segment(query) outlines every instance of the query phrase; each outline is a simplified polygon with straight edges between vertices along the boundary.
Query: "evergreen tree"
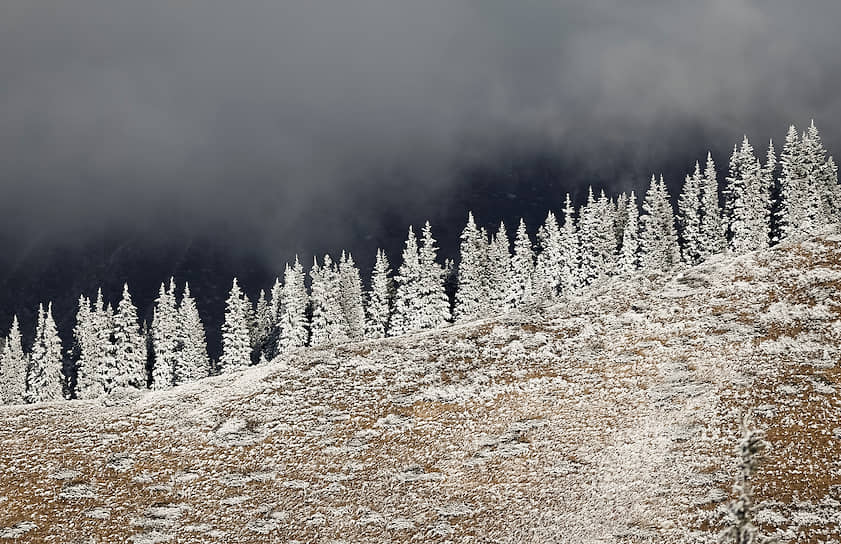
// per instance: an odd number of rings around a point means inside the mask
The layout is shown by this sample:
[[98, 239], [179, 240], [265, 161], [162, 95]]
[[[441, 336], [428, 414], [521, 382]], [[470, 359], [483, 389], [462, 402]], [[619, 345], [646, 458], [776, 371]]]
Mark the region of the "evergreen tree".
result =
[[280, 351], [280, 331], [283, 309], [283, 284], [279, 278], [276, 278], [270, 293], [269, 312], [271, 321], [266, 346], [266, 357], [270, 360], [277, 356]]
[[489, 250], [488, 271], [488, 304], [493, 313], [502, 313], [513, 309], [513, 302], [511, 298], [513, 280], [513, 273], [511, 261], [510, 245], [504, 222], [501, 222], [497, 231], [493, 237]]
[[248, 324], [250, 303], [240, 288], [235, 277], [226, 304], [225, 319], [222, 329], [222, 355], [219, 362], [221, 373], [231, 373], [246, 368], [251, 362], [250, 355], [251, 351], [250, 334]]
[[595, 233], [595, 240], [596, 260], [598, 273], [597, 277], [602, 278], [616, 274], [617, 252], [618, 243], [615, 233], [616, 211], [614, 202], [606, 196], [605, 191], [601, 190], [596, 206], [596, 223], [598, 227]]
[[349, 339], [348, 334], [348, 328], [342, 308], [340, 297], [340, 283], [339, 272], [329, 255], [325, 255], [323, 267], [319, 267], [318, 263], [315, 259], [310, 273], [311, 281], [311, 303], [312, 307], [311, 340], [311, 345], [316, 346], [328, 344], [345, 342]]
[[699, 227], [699, 251], [701, 259], [705, 259], [712, 255], [717, 254], [725, 250], [727, 246], [726, 233], [726, 226], [722, 218], [719, 201], [717, 172], [711, 155], [709, 151], [700, 190]]
[[683, 244], [683, 261], [691, 266], [700, 262], [702, 256], [701, 241], [701, 188], [702, 180], [700, 164], [696, 161], [694, 173], [686, 176], [684, 185], [678, 201], [678, 221], [680, 225]]
[[533, 291], [536, 296], [543, 298], [551, 298], [557, 295], [561, 287], [563, 268], [563, 259], [561, 243], [561, 232], [555, 215], [550, 210], [544, 223], [538, 231], [537, 236], [539, 251], [536, 260]]
[[266, 297], [265, 290], [261, 289], [259, 293], [258, 298], [251, 312], [251, 321], [252, 359], [261, 360], [266, 360], [270, 359], [269, 342], [273, 321], [270, 302]]
[[389, 334], [393, 336], [414, 332], [420, 297], [420, 288], [421, 274], [416, 235], [410, 225], [408, 235], [402, 255], [402, 261], [395, 279], [397, 287], [395, 297], [394, 310], [392, 315]]
[[280, 306], [278, 352], [285, 352], [302, 347], [307, 345], [309, 334], [307, 327], [307, 307], [309, 303], [309, 298], [305, 286], [303, 269], [296, 255], [294, 266], [286, 265]]
[[532, 298], [532, 289], [535, 263], [535, 259], [532, 242], [527, 231], [526, 225], [523, 219], [521, 218], [516, 232], [514, 246], [514, 253], [511, 260], [512, 275], [510, 300], [514, 307], [519, 307], [525, 300]]
[[43, 305], [39, 305], [37, 326], [26, 383], [26, 399], [29, 403], [54, 401], [63, 399], [63, 388], [64, 378], [62, 372], [62, 352], [61, 343], [52, 314], [52, 307], [50, 302], [45, 313]]
[[582, 207], [580, 212], [578, 233], [581, 279], [583, 284], [591, 284], [600, 274], [599, 251], [599, 231], [602, 227], [599, 215], [599, 206], [593, 194], [591, 185], [588, 190], [586, 203]]
[[626, 204], [625, 223], [622, 240], [618, 269], [620, 274], [627, 276], [639, 269], [639, 231], [638, 227], [639, 213], [636, 196], [632, 190]]
[[137, 317], [137, 311], [132, 302], [128, 286], [124, 284], [122, 295], [112, 322], [112, 354], [115, 364], [112, 368], [114, 373], [110, 381], [117, 387], [131, 387], [145, 389], [147, 385], [146, 364], [147, 357], [145, 340], [141, 333]]
[[[618, 196], [615, 206], [614, 234], [617, 242], [617, 249], [621, 247], [621, 244], [624, 234], [625, 227], [627, 223], [628, 199], [629, 197], [627, 193], [623, 192]], [[617, 267], [618, 265], [618, 255], [617, 253]]]
[[181, 346], [181, 336], [174, 289], [174, 282], [171, 278], [169, 289], [163, 282], [159, 288], [159, 295], [155, 302], [152, 326], [152, 337], [154, 352], [154, 361], [152, 371], [152, 389], [160, 390], [173, 386], [175, 382], [175, 369], [179, 362]]
[[339, 267], [340, 302], [347, 328], [348, 337], [353, 340], [363, 339], [365, 332], [365, 317], [360, 273], [351, 255], [343, 251]]
[[427, 220], [424, 226], [419, 251], [419, 264], [420, 270], [418, 296], [418, 300], [413, 329], [417, 330], [422, 329], [436, 328], [442, 326], [451, 319], [449, 302], [445, 290], [445, 270], [437, 261], [437, 255], [438, 249], [432, 233], [430, 224]]
[[390, 276], [391, 272], [388, 260], [384, 252], [378, 248], [371, 281], [371, 288], [367, 295], [366, 316], [366, 333], [369, 338], [380, 338], [385, 337], [389, 330], [389, 325], [393, 292], [393, 283]]
[[178, 327], [181, 332], [180, 337], [182, 344], [180, 355], [175, 362], [173, 370], [173, 382], [175, 386], [205, 377], [210, 374], [210, 363], [207, 352], [205, 330], [198, 311], [196, 303], [190, 292], [189, 284], [185, 283], [181, 303], [178, 309]]
[[460, 237], [460, 261], [458, 267], [458, 283], [455, 298], [454, 312], [456, 320], [467, 320], [474, 319], [483, 314], [485, 299], [487, 292], [487, 257], [482, 233], [476, 226], [472, 212], [469, 212], [467, 223]]
[[80, 295], [76, 317], [76, 324], [74, 328], [75, 350], [77, 359], [76, 366], [76, 383], [75, 394], [77, 399], [86, 399], [97, 398], [105, 392], [102, 377], [99, 371], [102, 358], [102, 348], [99, 344], [99, 336], [95, 327], [95, 313], [91, 306], [91, 302], [85, 295]]
[[27, 369], [29, 362], [23, 350], [20, 330], [16, 314], [13, 318], [9, 334], [6, 340], [4, 349], [0, 358], [0, 404], [23, 404], [26, 399], [26, 383]]
[[769, 244], [770, 230], [769, 216], [770, 212], [770, 189], [767, 185], [762, 166], [755, 156], [753, 148], [745, 135], [741, 149], [734, 148], [730, 163], [729, 175], [727, 180], [725, 211], [730, 237], [730, 247], [735, 253], [739, 254], [754, 250], [767, 248]]
[[561, 264], [560, 283], [562, 292], [566, 295], [577, 292], [583, 284], [581, 268], [581, 255], [582, 251], [580, 246], [578, 229], [575, 222], [575, 211], [568, 192], [565, 197], [564, 212], [564, 221], [560, 238], [560, 260]]
[[680, 260], [673, 210], [668, 192], [661, 176], [658, 182], [653, 175], [643, 205], [643, 213], [640, 218], [639, 252], [641, 268], [648, 273], [666, 271], [677, 265]]

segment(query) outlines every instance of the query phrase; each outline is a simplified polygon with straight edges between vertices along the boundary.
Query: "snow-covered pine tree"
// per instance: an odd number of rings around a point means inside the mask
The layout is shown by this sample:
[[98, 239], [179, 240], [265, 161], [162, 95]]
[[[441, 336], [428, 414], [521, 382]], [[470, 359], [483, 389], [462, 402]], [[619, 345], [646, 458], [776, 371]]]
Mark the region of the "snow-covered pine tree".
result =
[[355, 340], [363, 339], [365, 333], [365, 317], [361, 282], [359, 270], [356, 266], [352, 256], [343, 251], [339, 265], [340, 302], [347, 328], [347, 333], [350, 339]]
[[395, 336], [413, 332], [415, 328], [416, 318], [420, 296], [420, 285], [421, 273], [417, 243], [417, 239], [412, 227], [410, 225], [404, 249], [402, 253], [402, 262], [395, 277], [395, 282], [397, 286], [395, 297], [394, 308], [391, 319], [389, 335]]
[[445, 270], [437, 261], [438, 248], [432, 233], [431, 224], [427, 221], [424, 226], [419, 249], [419, 264], [420, 268], [419, 289], [419, 301], [414, 329], [427, 329], [440, 327], [451, 320], [450, 307], [449, 301], [445, 291]]
[[809, 191], [805, 161], [799, 136], [795, 126], [791, 125], [788, 130], [780, 159], [781, 165], [781, 174], [779, 180], [779, 194], [776, 212], [776, 228], [780, 241], [789, 238], [813, 232], [815, 226], [812, 223], [817, 212], [815, 194]]
[[474, 319], [483, 314], [487, 289], [487, 274], [486, 255], [484, 251], [483, 235], [476, 226], [472, 212], [469, 212], [467, 223], [460, 237], [460, 261], [458, 265], [458, 283], [455, 298], [454, 312], [456, 320], [467, 320]]
[[282, 320], [283, 298], [283, 284], [279, 278], [276, 278], [274, 283], [270, 292], [269, 313], [271, 321], [266, 344], [266, 357], [271, 360], [279, 354], [280, 330], [280, 325]]
[[815, 223], [820, 226], [839, 221], [838, 213], [841, 208], [841, 188], [838, 184], [837, 173], [837, 168], [832, 157], [827, 158], [827, 153], [822, 143], [819, 132], [813, 120], [802, 138], [803, 153], [807, 170], [808, 184], [816, 202], [817, 210]]
[[101, 288], [97, 293], [97, 297], [91, 312], [92, 327], [95, 332], [96, 338], [97, 361], [94, 374], [104, 393], [108, 393], [114, 388], [115, 364], [112, 347], [113, 341], [113, 318], [114, 312], [112, 307], [105, 303]]
[[705, 168], [700, 189], [699, 225], [699, 249], [701, 260], [705, 259], [712, 255], [717, 254], [725, 250], [727, 246], [726, 233], [726, 226], [723, 220], [719, 201], [718, 184], [716, 169], [711, 153], [708, 152]]
[[388, 332], [391, 310], [391, 303], [393, 295], [393, 285], [390, 267], [387, 257], [382, 249], [378, 249], [371, 279], [371, 288], [366, 297], [366, 336], [370, 338], [384, 338]]
[[26, 400], [30, 403], [55, 401], [63, 399], [63, 391], [64, 377], [62, 371], [62, 352], [61, 343], [52, 314], [52, 306], [50, 302], [45, 312], [43, 306], [39, 304], [38, 321], [26, 382]]
[[250, 356], [251, 352], [250, 333], [248, 323], [248, 311], [251, 305], [246, 296], [241, 290], [235, 277], [226, 303], [225, 319], [222, 329], [222, 353], [219, 363], [221, 373], [231, 373], [248, 367], [251, 362]]
[[598, 231], [601, 229], [601, 224], [598, 203], [594, 197], [592, 187], [589, 185], [586, 203], [580, 209], [578, 234], [581, 278], [583, 284], [591, 284], [600, 274]]
[[737, 254], [769, 247], [770, 223], [768, 219], [770, 212], [770, 193], [765, 184], [762, 166], [755, 156], [753, 148], [746, 135], [739, 150], [735, 146], [731, 159], [726, 191], [725, 213], [730, 237], [730, 248]]
[[95, 314], [91, 306], [91, 301], [84, 295], [80, 295], [74, 330], [76, 365], [76, 379], [75, 396], [79, 399], [87, 399], [96, 398], [104, 393], [104, 385], [98, 371], [101, 360], [100, 347], [98, 343], [99, 338], [94, 325]]
[[618, 242], [615, 235], [616, 210], [614, 202], [606, 196], [604, 190], [601, 190], [596, 207], [597, 213], [596, 220], [599, 228], [595, 231], [596, 253], [596, 259], [598, 264], [599, 278], [616, 274], [617, 252]]
[[0, 360], [0, 404], [23, 404], [26, 400], [26, 387], [27, 369], [29, 362], [23, 350], [18, 318], [14, 315]]
[[307, 308], [309, 304], [309, 298], [305, 285], [303, 268], [296, 255], [294, 265], [286, 265], [284, 275], [284, 282], [282, 292], [282, 301], [280, 305], [278, 352], [280, 353], [306, 346], [309, 338], [307, 318]]
[[154, 352], [154, 362], [152, 370], [152, 379], [151, 388], [157, 390], [169, 388], [175, 383], [175, 369], [179, 361], [181, 346], [181, 332], [179, 326], [173, 279], [168, 289], [164, 283], [160, 285], [158, 298], [156, 299], [152, 325], [152, 337]]
[[526, 300], [532, 298], [532, 289], [535, 263], [535, 259], [532, 242], [527, 231], [526, 225], [523, 219], [521, 218], [516, 232], [514, 244], [514, 253], [511, 260], [512, 275], [510, 301], [514, 307], [518, 307]]
[[147, 385], [146, 363], [147, 357], [145, 338], [141, 334], [136, 308], [133, 304], [127, 284], [124, 284], [122, 295], [112, 322], [112, 355], [115, 363], [112, 381], [116, 387], [131, 387], [145, 389]]
[[680, 261], [680, 254], [675, 226], [674, 213], [666, 186], [661, 175], [659, 181], [653, 176], [643, 204], [643, 213], [640, 218], [639, 252], [641, 268], [648, 273], [666, 271], [677, 265]]
[[686, 176], [684, 185], [678, 200], [678, 220], [681, 230], [683, 261], [691, 266], [700, 262], [702, 254], [701, 243], [701, 231], [700, 210], [702, 176], [699, 162], [696, 162], [694, 172]]
[[488, 270], [489, 285], [488, 296], [488, 303], [493, 313], [502, 313], [513, 309], [511, 297], [513, 278], [513, 273], [511, 261], [510, 244], [504, 222], [500, 222], [499, 228], [493, 236], [489, 251]]
[[259, 360], [270, 360], [269, 343], [269, 336], [271, 332], [273, 320], [271, 313], [271, 306], [269, 300], [267, 300], [265, 290], [261, 289], [259, 293], [258, 298], [251, 312], [251, 320], [252, 358]]
[[173, 385], [179, 385], [205, 377], [210, 374], [210, 363], [207, 352], [205, 330], [199, 314], [195, 299], [191, 295], [189, 284], [185, 283], [182, 299], [178, 309], [178, 326], [182, 345], [179, 356], [176, 360], [173, 370]]
[[575, 209], [572, 204], [570, 195], [568, 192], [565, 197], [564, 210], [563, 208], [564, 220], [560, 237], [560, 261], [561, 265], [560, 282], [561, 290], [564, 295], [568, 295], [577, 292], [583, 284], [581, 272], [581, 250], [579, 242], [579, 235], [575, 220]]
[[311, 283], [311, 296], [312, 314], [311, 331], [312, 335], [310, 345], [315, 346], [348, 341], [347, 323], [342, 310], [340, 298], [340, 282], [338, 270], [329, 255], [325, 255], [323, 266], [319, 266], [316, 258], [310, 271]]
[[533, 292], [536, 297], [543, 298], [552, 298], [557, 295], [561, 287], [563, 267], [563, 258], [561, 242], [561, 232], [555, 214], [550, 210], [544, 223], [538, 230], [537, 237], [539, 251], [537, 255], [534, 276]]
[[634, 190], [632, 190], [626, 202], [625, 225], [623, 232], [618, 268], [619, 274], [627, 276], [636, 272], [639, 268], [639, 231], [638, 227], [639, 217], [639, 213], [637, 201]]
[[[615, 212], [614, 231], [615, 237], [617, 241], [617, 249], [621, 247], [621, 242], [624, 235], [624, 231], [627, 220], [627, 207], [629, 195], [625, 192], [622, 192], [617, 198], [615, 205], [616, 213]], [[617, 254], [617, 266], [618, 264], [618, 252]]]

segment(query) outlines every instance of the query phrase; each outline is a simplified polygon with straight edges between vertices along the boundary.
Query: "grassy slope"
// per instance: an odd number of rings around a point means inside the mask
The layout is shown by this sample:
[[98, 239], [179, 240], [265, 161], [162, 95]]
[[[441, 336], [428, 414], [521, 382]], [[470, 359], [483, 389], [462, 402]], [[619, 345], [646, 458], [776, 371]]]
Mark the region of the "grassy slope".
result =
[[841, 404], [838, 341], [841, 334], [841, 237], [831, 235], [761, 254], [718, 259], [672, 278], [641, 278], [632, 285], [612, 281], [577, 299], [535, 315], [513, 315], [402, 338], [304, 351], [233, 377], [216, 377], [170, 391], [103, 401], [0, 408], [0, 540], [17, 533], [19, 542], [263, 542], [449, 541], [552, 542], [713, 542], [735, 473], [734, 446], [739, 414], [751, 408], [756, 425], [766, 429], [773, 448], [755, 483], [764, 529], [798, 542], [816, 543], [839, 538]]

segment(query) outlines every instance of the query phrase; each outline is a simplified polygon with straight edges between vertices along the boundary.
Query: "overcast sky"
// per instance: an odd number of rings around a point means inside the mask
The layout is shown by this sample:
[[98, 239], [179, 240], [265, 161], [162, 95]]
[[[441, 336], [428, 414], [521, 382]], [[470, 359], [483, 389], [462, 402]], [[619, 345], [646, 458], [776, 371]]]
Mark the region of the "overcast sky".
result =
[[781, 140], [790, 122], [803, 126], [814, 116], [832, 152], [838, 148], [841, 1], [833, 0], [589, 1], [488, 0], [216, 1], [3, 0], [0, 17], [0, 229], [17, 244], [73, 243], [119, 228], [163, 238], [212, 231], [262, 252], [274, 248], [327, 248], [352, 236], [380, 236], [385, 212], [395, 221], [431, 214], [471, 166], [491, 164], [505, 156], [547, 152], [582, 169], [565, 182], [578, 185], [585, 179], [618, 187], [639, 183], [675, 156], [703, 158], [708, 147], [726, 151], [746, 130], [762, 152], [769, 137]]

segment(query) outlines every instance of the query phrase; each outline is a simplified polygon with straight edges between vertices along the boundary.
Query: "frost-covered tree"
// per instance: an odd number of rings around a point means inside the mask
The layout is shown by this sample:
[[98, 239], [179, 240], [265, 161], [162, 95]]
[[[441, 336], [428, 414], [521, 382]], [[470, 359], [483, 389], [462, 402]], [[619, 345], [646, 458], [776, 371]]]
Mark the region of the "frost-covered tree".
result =
[[175, 383], [175, 369], [179, 362], [181, 346], [181, 334], [174, 288], [174, 280], [170, 279], [169, 289], [163, 282], [159, 288], [159, 295], [155, 302], [151, 333], [154, 352], [154, 361], [152, 369], [152, 379], [151, 388], [157, 390], [169, 388]]
[[759, 465], [764, 458], [764, 452], [768, 449], [768, 444], [764, 439], [763, 433], [749, 428], [746, 418], [742, 423], [742, 437], [737, 449], [737, 454], [740, 460], [739, 473], [733, 488], [736, 498], [728, 507], [727, 527], [719, 534], [719, 541], [723, 544], [771, 544], [777, 542], [776, 539], [761, 536], [758, 529], [753, 523], [753, 517], [755, 509], [753, 501], [752, 480], [757, 471]]
[[626, 203], [625, 224], [623, 231], [618, 267], [619, 274], [627, 276], [639, 269], [639, 230], [638, 225], [639, 217], [639, 213], [637, 201], [634, 191], [631, 191]]
[[589, 284], [600, 275], [599, 250], [598, 233], [601, 227], [599, 204], [594, 197], [591, 185], [588, 190], [586, 203], [581, 207], [579, 219], [578, 237], [582, 284]]
[[173, 385], [179, 385], [205, 377], [210, 374], [210, 363], [207, 351], [205, 329], [200, 317], [195, 299], [191, 295], [189, 284], [185, 283], [182, 299], [178, 309], [179, 336], [182, 344], [179, 356], [175, 362], [173, 370]]
[[343, 251], [339, 265], [339, 273], [340, 301], [347, 328], [347, 333], [350, 339], [355, 340], [363, 339], [365, 332], [365, 317], [363, 301], [362, 286], [359, 270], [356, 266], [352, 256]]
[[711, 154], [709, 151], [700, 188], [699, 227], [699, 252], [702, 260], [712, 255], [723, 252], [727, 248], [726, 231], [726, 225], [723, 220], [719, 200], [717, 171]]
[[309, 298], [305, 286], [303, 269], [296, 255], [294, 263], [291, 267], [288, 263], [285, 268], [284, 279], [278, 324], [279, 332], [278, 349], [279, 353], [290, 351], [307, 345], [309, 336], [307, 318], [307, 307], [309, 303]]
[[9, 334], [6, 339], [5, 346], [0, 357], [0, 404], [23, 404], [26, 399], [26, 383], [28, 360], [23, 350], [20, 330], [16, 314], [12, 321]]
[[402, 262], [395, 277], [395, 282], [397, 286], [394, 305], [389, 334], [395, 336], [415, 331], [416, 317], [420, 300], [420, 294], [421, 270], [416, 235], [410, 225], [404, 249], [402, 253]]
[[471, 320], [483, 315], [485, 308], [485, 297], [487, 293], [487, 254], [485, 250], [486, 243], [481, 232], [476, 226], [472, 212], [469, 212], [467, 223], [460, 237], [460, 261], [458, 265], [458, 284], [455, 297], [454, 315], [457, 320]]
[[76, 357], [76, 379], [75, 396], [79, 399], [86, 399], [97, 398], [105, 392], [99, 366], [105, 346], [100, 346], [98, 332], [95, 327], [95, 313], [90, 300], [84, 295], [80, 295], [74, 330], [74, 349]]
[[234, 372], [247, 367], [250, 363], [251, 345], [248, 321], [249, 317], [250, 303], [247, 296], [243, 293], [235, 277], [226, 303], [225, 319], [222, 328], [222, 354], [219, 361], [220, 371], [224, 373]]
[[753, 148], [746, 135], [740, 148], [735, 147], [731, 159], [725, 194], [725, 212], [730, 240], [730, 247], [735, 253], [739, 254], [768, 247], [770, 235], [770, 189], [767, 185], [762, 166], [755, 156]]
[[694, 172], [686, 176], [684, 185], [678, 200], [678, 220], [681, 230], [683, 262], [692, 265], [699, 263], [702, 255], [701, 242], [701, 192], [702, 176], [699, 162], [696, 162]]
[[[627, 221], [628, 201], [629, 195], [624, 192], [618, 196], [615, 204], [614, 229], [614, 235], [617, 242], [617, 249], [621, 247], [621, 243]], [[617, 253], [617, 267], [619, 255]]]
[[250, 315], [251, 320], [250, 327], [251, 331], [252, 353], [252, 358], [259, 360], [268, 360], [271, 356], [269, 346], [269, 341], [273, 323], [273, 318], [271, 314], [271, 305], [266, 296], [265, 290], [261, 289]]
[[445, 291], [445, 270], [437, 261], [438, 250], [435, 239], [433, 236], [430, 223], [427, 221], [423, 227], [418, 260], [420, 269], [419, 288], [418, 292], [419, 296], [415, 322], [413, 328], [417, 330], [441, 327], [447, 322], [451, 320], [449, 301]]
[[577, 292], [583, 284], [581, 269], [581, 249], [579, 243], [579, 235], [575, 220], [575, 210], [568, 192], [565, 197], [565, 202], [563, 211], [564, 219], [560, 237], [560, 260], [561, 264], [560, 283], [562, 293], [566, 295]]
[[504, 222], [501, 222], [497, 231], [493, 237], [489, 248], [488, 269], [488, 303], [493, 313], [500, 313], [508, 311], [513, 308], [513, 301], [511, 297], [513, 280], [513, 273], [511, 261], [510, 245]]
[[523, 219], [521, 218], [516, 232], [514, 244], [514, 251], [511, 261], [512, 276], [511, 287], [511, 292], [509, 299], [514, 306], [519, 307], [526, 300], [532, 298], [532, 293], [535, 259], [532, 242], [527, 231], [526, 225]]
[[325, 255], [323, 266], [319, 266], [316, 258], [310, 271], [312, 316], [311, 329], [311, 345], [316, 346], [328, 344], [345, 342], [349, 339], [347, 323], [342, 308], [340, 296], [340, 279], [338, 269], [329, 255]]
[[127, 284], [124, 284], [121, 299], [118, 305], [112, 321], [112, 356], [115, 363], [112, 368], [113, 374], [109, 381], [116, 387], [131, 387], [145, 389], [147, 385], [146, 363], [147, 359], [146, 344], [145, 339], [141, 333], [136, 308], [133, 304]]
[[550, 211], [543, 225], [538, 229], [537, 238], [539, 251], [537, 255], [534, 276], [534, 295], [541, 298], [551, 298], [557, 295], [561, 287], [563, 267], [563, 261], [561, 233], [555, 214]]
[[269, 307], [270, 325], [265, 350], [267, 359], [271, 360], [279, 354], [280, 328], [283, 304], [283, 284], [279, 278], [276, 278], [274, 283], [270, 291]]
[[675, 226], [674, 214], [669, 195], [661, 175], [658, 181], [653, 175], [643, 203], [643, 212], [640, 218], [639, 252], [641, 268], [648, 273], [666, 271], [677, 265], [680, 261], [680, 255]]
[[601, 189], [596, 208], [597, 212], [596, 216], [598, 228], [595, 234], [595, 243], [597, 267], [599, 272], [599, 279], [616, 273], [618, 241], [615, 234], [616, 212], [615, 203], [606, 196], [605, 192]]
[[388, 333], [393, 293], [393, 283], [391, 277], [391, 271], [389, 262], [383, 250], [378, 249], [371, 279], [371, 288], [366, 297], [366, 335], [370, 338], [383, 338]]
[[50, 302], [45, 312], [43, 306], [39, 304], [37, 328], [26, 379], [26, 400], [30, 403], [55, 401], [63, 399], [62, 349], [55, 322], [52, 313], [52, 306]]

